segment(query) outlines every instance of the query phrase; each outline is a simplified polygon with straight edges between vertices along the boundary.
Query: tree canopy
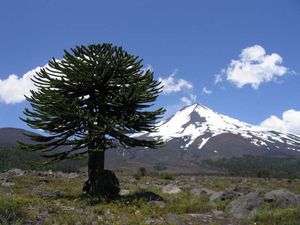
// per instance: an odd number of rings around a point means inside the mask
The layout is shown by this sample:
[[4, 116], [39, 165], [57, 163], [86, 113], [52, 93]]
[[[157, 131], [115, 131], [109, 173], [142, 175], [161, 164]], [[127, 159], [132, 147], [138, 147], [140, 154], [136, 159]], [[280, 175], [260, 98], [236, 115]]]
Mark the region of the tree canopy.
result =
[[[69, 52], [65, 50], [63, 58], [59, 60], [53, 59], [49, 61], [48, 65], [35, 74], [32, 80], [37, 88], [31, 91], [31, 95], [26, 97], [32, 106], [23, 110], [26, 117], [21, 119], [34, 129], [40, 129], [46, 132], [46, 135], [28, 135], [36, 144], [22, 143], [23, 148], [35, 151], [41, 151], [43, 156], [47, 157], [52, 161], [58, 161], [67, 158], [81, 156], [92, 150], [104, 150], [120, 145], [126, 147], [141, 146], [153, 148], [158, 147], [161, 143], [156, 141], [142, 140], [130, 136], [143, 131], [150, 132], [155, 131], [155, 124], [164, 112], [163, 108], [152, 110], [153, 103], [157, 98], [162, 89], [160, 82], [156, 81], [151, 70], [145, 70], [141, 59], [128, 53], [121, 48], [109, 44], [98, 44], [85, 46], [77, 46]], [[67, 146], [67, 150], [61, 151], [57, 149], [61, 146]]]

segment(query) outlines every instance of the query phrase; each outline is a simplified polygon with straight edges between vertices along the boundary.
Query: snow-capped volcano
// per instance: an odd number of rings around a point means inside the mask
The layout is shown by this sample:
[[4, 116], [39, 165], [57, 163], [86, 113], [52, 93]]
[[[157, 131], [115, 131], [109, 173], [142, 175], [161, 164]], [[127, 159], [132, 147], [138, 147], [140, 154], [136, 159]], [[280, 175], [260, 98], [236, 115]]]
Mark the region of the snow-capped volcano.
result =
[[[300, 135], [288, 133], [284, 133], [253, 125], [234, 119], [216, 112], [209, 108], [200, 104], [193, 104], [195, 105], [188, 106], [180, 110], [166, 121], [160, 123], [157, 127], [157, 131], [154, 133], [143, 134], [144, 138], [146, 136], [150, 138], [162, 140], [167, 144], [173, 140], [177, 140], [180, 149], [188, 150], [191, 148], [205, 150], [209, 142], [213, 143], [216, 138], [225, 137], [226, 147], [230, 146], [230, 141], [233, 142], [235, 137], [240, 141], [244, 138], [243, 142], [250, 144], [246, 147], [252, 146], [256, 148], [268, 150], [280, 149], [280, 151], [287, 150], [300, 153]], [[222, 146], [216, 146], [214, 152], [218, 152]], [[231, 138], [228, 139], [229, 135]]]

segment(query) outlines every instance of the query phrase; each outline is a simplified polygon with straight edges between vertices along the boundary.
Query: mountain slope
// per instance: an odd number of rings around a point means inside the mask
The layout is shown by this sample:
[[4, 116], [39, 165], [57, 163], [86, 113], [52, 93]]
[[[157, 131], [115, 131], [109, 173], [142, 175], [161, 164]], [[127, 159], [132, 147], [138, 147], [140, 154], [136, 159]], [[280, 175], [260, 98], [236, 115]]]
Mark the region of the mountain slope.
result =
[[34, 133], [21, 129], [8, 127], [6, 128], [0, 128], [0, 144], [11, 144], [13, 145], [17, 143], [17, 141], [29, 141], [29, 138], [24, 135], [24, 133], [32, 134]]
[[[267, 158], [294, 159], [300, 159], [300, 136], [295, 134], [284, 133], [248, 124], [244, 122], [229, 117], [216, 112], [200, 104], [196, 104], [183, 108], [167, 120], [158, 124], [156, 133], [145, 133], [134, 135], [138, 138], [148, 139], [163, 140], [166, 144], [158, 149], [137, 148], [125, 149], [121, 147], [106, 151], [106, 168], [110, 169], [121, 168], [132, 168], [145, 167], [150, 169], [157, 168], [167, 168], [173, 172], [186, 173], [219, 173], [221, 169], [215, 169], [202, 162], [202, 160], [209, 159], [217, 160], [222, 158], [241, 157], [248, 155]], [[16, 144], [16, 140], [21, 140], [25, 138], [22, 134], [24, 130], [12, 128], [4, 128], [0, 130], [0, 146], [6, 143]], [[72, 164], [72, 168], [78, 168], [86, 165], [86, 161], [78, 163], [76, 161], [62, 165], [68, 165], [67, 168], [71, 169], [70, 165]], [[6, 159], [0, 155], [0, 163], [5, 161]], [[27, 155], [29, 159], [36, 156]], [[16, 151], [15, 158], [19, 155]]]
[[166, 147], [176, 140], [176, 147], [185, 150], [198, 151], [198, 155], [206, 156], [222, 152], [221, 156], [236, 156], [248, 154], [266, 154], [270, 151], [272, 154], [289, 155], [300, 155], [300, 136], [295, 134], [288, 133], [284, 133], [252, 125], [226, 116], [212, 110], [200, 104], [195, 104], [186, 107], [179, 111], [173, 116], [166, 121], [161, 123], [157, 128], [156, 133], [144, 133], [136, 136], [159, 140], [166, 142]]

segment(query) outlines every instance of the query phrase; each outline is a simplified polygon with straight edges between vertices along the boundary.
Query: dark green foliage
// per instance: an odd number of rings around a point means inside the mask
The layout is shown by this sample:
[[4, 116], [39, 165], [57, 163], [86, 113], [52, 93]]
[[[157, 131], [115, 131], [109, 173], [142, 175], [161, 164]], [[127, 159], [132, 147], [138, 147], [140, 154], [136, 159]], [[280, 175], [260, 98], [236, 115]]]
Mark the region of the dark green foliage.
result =
[[257, 173], [257, 177], [264, 178], [270, 178], [271, 176], [271, 172], [265, 169], [261, 170], [260, 169]]
[[[116, 47], [110, 44], [78, 46], [69, 52], [66, 50], [62, 60], [50, 60], [48, 66], [36, 74], [33, 80], [38, 89], [31, 92], [31, 96], [26, 98], [31, 104], [31, 109], [25, 109], [24, 114], [28, 117], [21, 119], [32, 128], [45, 130], [47, 136], [29, 135], [31, 139], [38, 144], [29, 144], [21, 143], [24, 149], [42, 151], [43, 156], [55, 161], [81, 156], [92, 151], [103, 151], [119, 144], [126, 147], [143, 146], [154, 148], [158, 147], [161, 143], [156, 141], [140, 140], [129, 136], [132, 134], [143, 131], [154, 131], [154, 125], [163, 113], [163, 109], [145, 111], [156, 99], [161, 90], [160, 83], [153, 78], [153, 72], [149, 70], [143, 71], [142, 60], [126, 52], [120, 47]], [[60, 146], [67, 147], [67, 151], [59, 151]]]
[[140, 180], [142, 176], [143, 177], [146, 176], [146, 168], [142, 167], [141, 166], [138, 170], [133, 176], [136, 180]]
[[300, 178], [300, 158], [276, 158], [260, 156], [255, 156], [247, 155], [242, 157], [224, 158], [219, 159], [215, 160], [210, 159], [206, 160], [203, 160], [203, 162], [211, 166], [227, 170], [231, 175], [242, 176], [254, 176], [266, 178], [272, 177], [295, 178]]
[[138, 173], [142, 176], [146, 176], [146, 168], [145, 167], [141, 167], [138, 169]]
[[163, 179], [168, 180], [175, 180], [175, 175], [170, 173], [165, 172], [167, 173], [163, 173], [159, 176]]
[[141, 175], [139, 173], [135, 173], [133, 176], [136, 180], [140, 180], [141, 179]]
[[26, 209], [26, 207], [24, 207], [25, 202], [21, 200], [12, 198], [2, 197], [1, 195], [0, 200], [0, 224], [3, 225], [19, 225], [24, 224], [24, 220], [30, 218]]
[[167, 168], [164, 163], [158, 163], [154, 165], [153, 168], [155, 171], [162, 171], [167, 169]]
[[258, 212], [258, 213], [254, 218], [249, 221], [246, 221], [245, 224], [249, 224], [270, 225], [272, 224], [277, 225], [299, 225], [300, 217], [300, 209], [299, 207], [297, 208], [276, 209], [270, 210], [271, 209], [266, 210], [262, 210]]
[[65, 160], [57, 163], [58, 164], [53, 164], [45, 166], [41, 166], [38, 162], [42, 162], [44, 160], [38, 152], [28, 152], [24, 151], [17, 146], [13, 145], [0, 145], [0, 172], [6, 171], [15, 168], [26, 170], [48, 170], [50, 169], [56, 171], [61, 171], [65, 172], [78, 171], [82, 168], [87, 166], [87, 160], [81, 160], [81, 161], [70, 159]]
[[21, 169], [31, 169], [31, 166], [27, 163], [25, 163], [29, 160], [33, 160], [37, 161], [39, 159], [39, 155], [33, 153], [29, 155], [27, 152], [23, 151], [19, 148], [13, 145], [2, 145], [4, 146], [0, 146], [0, 171], [5, 171], [17, 167]]

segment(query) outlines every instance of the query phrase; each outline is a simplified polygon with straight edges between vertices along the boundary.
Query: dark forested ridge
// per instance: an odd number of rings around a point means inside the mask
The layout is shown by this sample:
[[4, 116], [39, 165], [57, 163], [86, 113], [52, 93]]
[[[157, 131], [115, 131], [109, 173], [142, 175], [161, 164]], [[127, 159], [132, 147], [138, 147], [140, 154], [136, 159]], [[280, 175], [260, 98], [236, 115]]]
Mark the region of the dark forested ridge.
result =
[[8, 170], [14, 168], [18, 168], [28, 170], [50, 170], [48, 169], [63, 171], [67, 172], [80, 170], [82, 167], [86, 166], [87, 162], [86, 160], [73, 160], [69, 159], [59, 163], [43, 166], [38, 163], [42, 163], [43, 159], [38, 152], [29, 152], [22, 150], [19, 146], [11, 144], [0, 144], [0, 172]]
[[259, 156], [246, 155], [242, 157], [223, 158], [214, 160], [212, 159], [202, 160], [210, 166], [226, 170], [232, 175], [243, 176], [273, 177], [296, 178], [300, 178], [300, 158], [277, 158], [273, 157]]
[[68, 160], [59, 163], [46, 166], [42, 166], [36, 163], [38, 162], [40, 163], [45, 159], [41, 157], [39, 152], [25, 151], [21, 149], [17, 142], [20, 141], [30, 142], [29, 138], [24, 135], [24, 133], [34, 134], [33, 133], [22, 129], [14, 128], [0, 128], [0, 171], [8, 170], [14, 168], [26, 169], [35, 170], [35, 169], [40, 170], [49, 170], [47, 169], [66, 171], [66, 172], [71, 171], [76, 171], [86, 165], [86, 160], [81, 161], [79, 160]]
[[[229, 158], [213, 158], [198, 161], [201, 167], [195, 167], [195, 163], [189, 163], [190, 166], [186, 168], [186, 170], [194, 173], [205, 173], [211, 169], [217, 169], [214, 171], [222, 171], [232, 175], [239, 176], [277, 177], [292, 178], [296, 177], [300, 178], [300, 157], [291, 157], [281, 158], [272, 157], [270, 154], [266, 156], [259, 156], [247, 155]], [[28, 152], [20, 149], [16, 142], [21, 139], [25, 138], [22, 134], [25, 130], [13, 128], [2, 128], [0, 131], [0, 171], [5, 171], [14, 168], [27, 169], [46, 170], [50, 169], [54, 170], [69, 171], [77, 171], [87, 166], [87, 160], [67, 160], [51, 165], [44, 167], [29, 163], [32, 162], [41, 162], [43, 159], [38, 152]], [[139, 151], [136, 151], [136, 157], [132, 159], [127, 158], [123, 158], [121, 154], [116, 155], [115, 151], [109, 151], [107, 159], [110, 161], [107, 164], [113, 169], [120, 168], [139, 168], [137, 167], [155, 168], [159, 164], [165, 165], [164, 169], [175, 173], [180, 171], [174, 166], [184, 166], [176, 158], [176, 154], [172, 151], [162, 150], [158, 150], [152, 154], [159, 154], [159, 160], [152, 163], [152, 164], [144, 159], [155, 159], [151, 156], [151, 152], [147, 152], [147, 157]], [[187, 163], [187, 161], [194, 162], [194, 161], [191, 155], [189, 158], [185, 158], [184, 162]], [[165, 161], [159, 161], [165, 158]], [[116, 159], [113, 161], [110, 159]]]

